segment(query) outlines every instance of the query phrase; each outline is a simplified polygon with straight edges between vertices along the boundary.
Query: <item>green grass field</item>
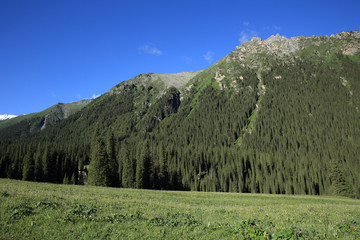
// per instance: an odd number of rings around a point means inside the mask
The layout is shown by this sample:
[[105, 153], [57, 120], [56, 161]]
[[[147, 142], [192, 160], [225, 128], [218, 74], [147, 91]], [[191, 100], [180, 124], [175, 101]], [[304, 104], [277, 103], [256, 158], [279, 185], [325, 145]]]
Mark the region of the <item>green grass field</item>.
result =
[[0, 239], [360, 239], [360, 200], [337, 197], [249, 194], [182, 192], [142, 190], [66, 185], [60, 185], [28, 182], [4, 179], [0, 179]]

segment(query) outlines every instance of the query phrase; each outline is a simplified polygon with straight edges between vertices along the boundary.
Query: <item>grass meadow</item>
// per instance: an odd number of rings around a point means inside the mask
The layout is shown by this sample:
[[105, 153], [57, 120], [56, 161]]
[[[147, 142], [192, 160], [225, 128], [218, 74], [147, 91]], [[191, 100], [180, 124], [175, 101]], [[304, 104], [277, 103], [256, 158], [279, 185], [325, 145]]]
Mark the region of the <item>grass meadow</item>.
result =
[[275, 195], [257, 194], [217, 193], [168, 191], [143, 190], [69, 185], [61, 185], [29, 182], [5, 179], [0, 179], [0, 239], [360, 239], [360, 201], [343, 197], [323, 196]]

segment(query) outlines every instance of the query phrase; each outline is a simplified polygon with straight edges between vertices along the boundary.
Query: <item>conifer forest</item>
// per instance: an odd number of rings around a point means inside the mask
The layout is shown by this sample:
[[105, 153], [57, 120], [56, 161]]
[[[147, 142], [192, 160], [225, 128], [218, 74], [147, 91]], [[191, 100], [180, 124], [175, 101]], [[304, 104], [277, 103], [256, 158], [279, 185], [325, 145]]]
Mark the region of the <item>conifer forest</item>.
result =
[[345, 32], [332, 37], [301, 37], [294, 39], [253, 40], [244, 44], [207, 69], [197, 72], [184, 85], [167, 83], [161, 74], [142, 74], [128, 81], [122, 82], [72, 115], [42, 129], [44, 121], [40, 115], [10, 124], [10, 120], [0, 123], [0, 177], [63, 184], [83, 184], [127, 188], [256, 193], [325, 195], [338, 195], [360, 198], [360, 52], [350, 53], [346, 50], [360, 45], [360, 32]]

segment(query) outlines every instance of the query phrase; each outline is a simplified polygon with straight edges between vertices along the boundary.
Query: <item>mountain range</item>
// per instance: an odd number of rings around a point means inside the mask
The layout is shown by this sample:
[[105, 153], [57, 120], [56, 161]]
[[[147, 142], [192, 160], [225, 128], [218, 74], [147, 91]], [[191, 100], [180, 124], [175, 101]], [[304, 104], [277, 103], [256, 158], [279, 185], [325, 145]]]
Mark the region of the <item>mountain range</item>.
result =
[[4, 114], [5, 115], [0, 115], [0, 122], [10, 119], [15, 118], [13, 117], [18, 117], [16, 115]]
[[295, 37], [289, 39], [279, 35], [272, 36], [265, 40], [255, 37], [239, 46], [226, 56], [208, 68], [201, 71], [170, 74], [146, 73], [120, 83], [95, 100], [69, 104], [58, 104], [42, 112], [14, 118], [0, 123], [0, 176], [19, 179], [65, 183], [82, 183], [85, 172], [89, 174], [89, 182], [98, 186], [91, 176], [103, 166], [95, 164], [97, 158], [103, 159], [109, 173], [106, 186], [211, 191], [304, 194], [333, 194], [360, 197], [360, 127], [360, 31], [353, 31], [329, 36]]

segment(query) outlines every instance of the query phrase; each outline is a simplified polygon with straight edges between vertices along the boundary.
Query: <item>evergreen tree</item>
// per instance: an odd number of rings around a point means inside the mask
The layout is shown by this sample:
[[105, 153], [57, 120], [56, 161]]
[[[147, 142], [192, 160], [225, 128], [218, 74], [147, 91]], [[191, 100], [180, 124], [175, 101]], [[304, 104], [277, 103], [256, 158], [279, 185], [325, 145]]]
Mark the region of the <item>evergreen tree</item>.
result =
[[168, 187], [169, 181], [169, 177], [167, 159], [162, 145], [160, 145], [159, 148], [158, 153], [158, 157], [159, 173], [158, 172], [159, 185], [160, 189], [167, 189]]
[[120, 150], [119, 150], [117, 158], [118, 162], [118, 168], [119, 186], [122, 187], [123, 187], [123, 170], [125, 161], [127, 161], [128, 156], [129, 158], [129, 153], [127, 148], [128, 148], [126, 141], [127, 140], [124, 140], [121, 145]]
[[151, 173], [151, 160], [150, 149], [148, 141], [146, 141], [146, 142], [140, 145], [139, 149], [140, 153], [138, 159], [137, 157], [136, 174], [136, 188], [142, 189], [144, 188], [146, 189], [151, 187], [152, 186], [152, 182], [150, 181]]
[[45, 148], [44, 152], [42, 156], [42, 163], [43, 177], [43, 181], [50, 181], [51, 175], [51, 154], [49, 150], [49, 145], [47, 144]]
[[109, 133], [107, 139], [107, 146], [108, 164], [107, 169], [108, 167], [109, 175], [108, 175], [110, 186], [114, 187], [119, 186], [119, 179], [118, 170], [119, 168], [118, 163], [116, 158], [116, 154], [115, 147], [116, 143], [114, 135], [112, 131], [110, 132]]
[[332, 160], [331, 163], [330, 176], [329, 176], [332, 182], [332, 190], [334, 195], [345, 196], [351, 196], [354, 194], [353, 193], [350, 189], [350, 187], [347, 182], [344, 173], [343, 168], [340, 163], [340, 162], [336, 160]]
[[34, 173], [35, 181], [43, 181], [43, 170], [42, 157], [41, 144], [39, 143], [37, 147], [36, 154], [35, 152], [34, 159]]
[[121, 175], [122, 187], [127, 188], [134, 188], [135, 186], [134, 182], [135, 183], [134, 179], [135, 175], [134, 168], [135, 168], [133, 159], [132, 158], [128, 149], [129, 145], [124, 141], [121, 147], [121, 149], [119, 153], [119, 173], [121, 170]]
[[109, 176], [108, 161], [108, 157], [105, 144], [100, 134], [99, 124], [97, 124], [97, 125], [94, 132], [91, 147], [91, 159], [89, 169], [89, 174], [88, 183], [89, 185], [102, 186], [110, 186]]
[[24, 158], [23, 163], [23, 170], [22, 179], [28, 181], [33, 181], [34, 179], [34, 164], [35, 166], [34, 160], [31, 153], [27, 153]]

